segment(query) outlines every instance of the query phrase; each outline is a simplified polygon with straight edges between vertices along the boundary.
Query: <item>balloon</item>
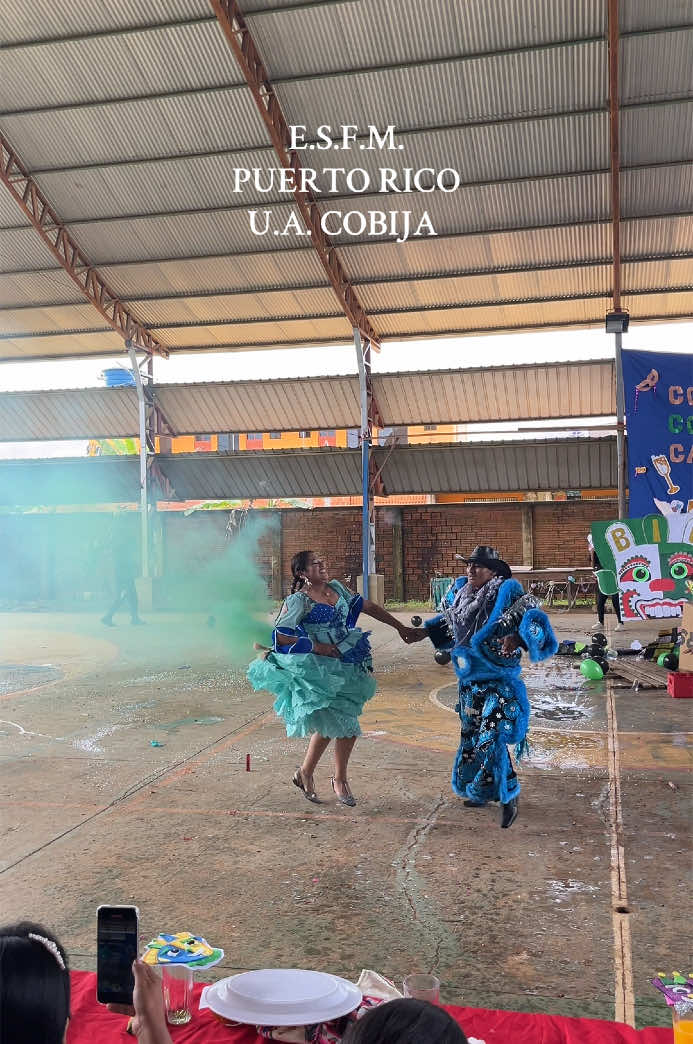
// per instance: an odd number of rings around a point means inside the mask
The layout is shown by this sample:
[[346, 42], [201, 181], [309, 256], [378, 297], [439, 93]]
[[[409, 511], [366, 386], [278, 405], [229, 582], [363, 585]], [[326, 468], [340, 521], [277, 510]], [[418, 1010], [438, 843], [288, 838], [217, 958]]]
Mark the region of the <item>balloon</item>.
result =
[[643, 647], [641, 642], [637, 640], [633, 640], [635, 641], [631, 642], [630, 649], [634, 651], [641, 651]]
[[609, 664], [607, 660], [603, 657], [594, 658], [594, 662], [601, 668], [603, 676], [607, 674], [609, 670]]
[[422, 624], [422, 617], [419, 615], [415, 615], [411, 617], [411, 625], [414, 627], [420, 627]]
[[584, 651], [586, 647], [586, 643], [578, 642], [576, 642], [574, 647], [574, 651], [577, 653], [583, 652]]
[[666, 657], [670, 654], [666, 653], [662, 653], [658, 656], [657, 660], [657, 664], [661, 667], [665, 667], [665, 661]]
[[663, 665], [667, 670], [672, 671], [676, 671], [678, 668], [678, 657], [674, 653], [670, 653], [663, 657]]
[[435, 661], [440, 665], [447, 665], [451, 660], [451, 655], [449, 651], [440, 649], [435, 651], [434, 657]]
[[607, 643], [607, 638], [603, 633], [599, 632], [593, 635], [592, 642], [593, 644], [599, 646], [606, 647]]
[[601, 666], [592, 659], [587, 659], [582, 661], [580, 668], [582, 675], [589, 680], [601, 680], [603, 677], [603, 672]]

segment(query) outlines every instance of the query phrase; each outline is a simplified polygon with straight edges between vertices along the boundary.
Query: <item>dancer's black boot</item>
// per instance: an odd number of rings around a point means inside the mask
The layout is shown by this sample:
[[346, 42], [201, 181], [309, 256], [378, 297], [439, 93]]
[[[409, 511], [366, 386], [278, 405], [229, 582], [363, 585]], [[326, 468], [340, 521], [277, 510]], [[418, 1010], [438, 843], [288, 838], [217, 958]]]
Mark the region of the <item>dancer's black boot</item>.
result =
[[501, 821], [501, 828], [509, 828], [514, 822], [518, 815], [518, 798], [516, 797], [501, 805], [502, 812]]

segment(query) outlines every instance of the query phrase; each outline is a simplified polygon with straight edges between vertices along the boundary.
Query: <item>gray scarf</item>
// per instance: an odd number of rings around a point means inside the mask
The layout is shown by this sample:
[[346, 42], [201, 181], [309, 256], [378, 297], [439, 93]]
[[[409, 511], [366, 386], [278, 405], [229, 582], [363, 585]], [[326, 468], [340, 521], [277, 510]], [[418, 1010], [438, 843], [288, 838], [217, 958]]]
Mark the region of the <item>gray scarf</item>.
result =
[[458, 592], [452, 605], [446, 612], [446, 616], [453, 629], [456, 643], [464, 645], [469, 643], [472, 636], [484, 627], [490, 616], [496, 601], [500, 586], [504, 581], [503, 577], [495, 576], [476, 591], [468, 581]]

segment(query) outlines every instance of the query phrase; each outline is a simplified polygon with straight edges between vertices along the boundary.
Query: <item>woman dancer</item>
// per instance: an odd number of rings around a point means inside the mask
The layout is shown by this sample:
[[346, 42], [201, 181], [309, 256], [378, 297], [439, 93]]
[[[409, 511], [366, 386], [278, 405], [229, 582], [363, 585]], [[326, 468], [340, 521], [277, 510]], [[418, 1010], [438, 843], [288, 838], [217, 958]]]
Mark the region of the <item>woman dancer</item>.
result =
[[348, 784], [348, 761], [357, 737], [361, 734], [358, 718], [366, 701], [374, 695], [376, 683], [372, 675], [371, 650], [367, 633], [354, 626], [361, 612], [394, 628], [407, 644], [427, 636], [425, 630], [406, 627], [377, 604], [351, 593], [338, 581], [330, 580], [325, 560], [308, 549], [297, 553], [292, 560], [292, 587], [279, 615], [274, 633], [274, 649], [252, 662], [247, 675], [255, 690], [268, 690], [276, 696], [274, 710], [285, 720], [287, 736], [311, 737], [305, 755], [292, 780], [309, 801], [318, 802], [313, 779], [314, 770], [331, 741], [335, 740], [335, 769], [331, 781], [334, 792], [342, 804], [352, 807], [357, 803]]

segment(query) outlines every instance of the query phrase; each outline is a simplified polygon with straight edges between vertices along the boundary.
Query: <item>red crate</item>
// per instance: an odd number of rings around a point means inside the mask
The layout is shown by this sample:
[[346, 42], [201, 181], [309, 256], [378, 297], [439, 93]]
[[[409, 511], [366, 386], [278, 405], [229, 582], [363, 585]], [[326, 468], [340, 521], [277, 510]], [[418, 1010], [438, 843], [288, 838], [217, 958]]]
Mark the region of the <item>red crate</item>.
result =
[[693, 673], [669, 672], [667, 680], [667, 690], [670, 696], [674, 698], [693, 698]]

